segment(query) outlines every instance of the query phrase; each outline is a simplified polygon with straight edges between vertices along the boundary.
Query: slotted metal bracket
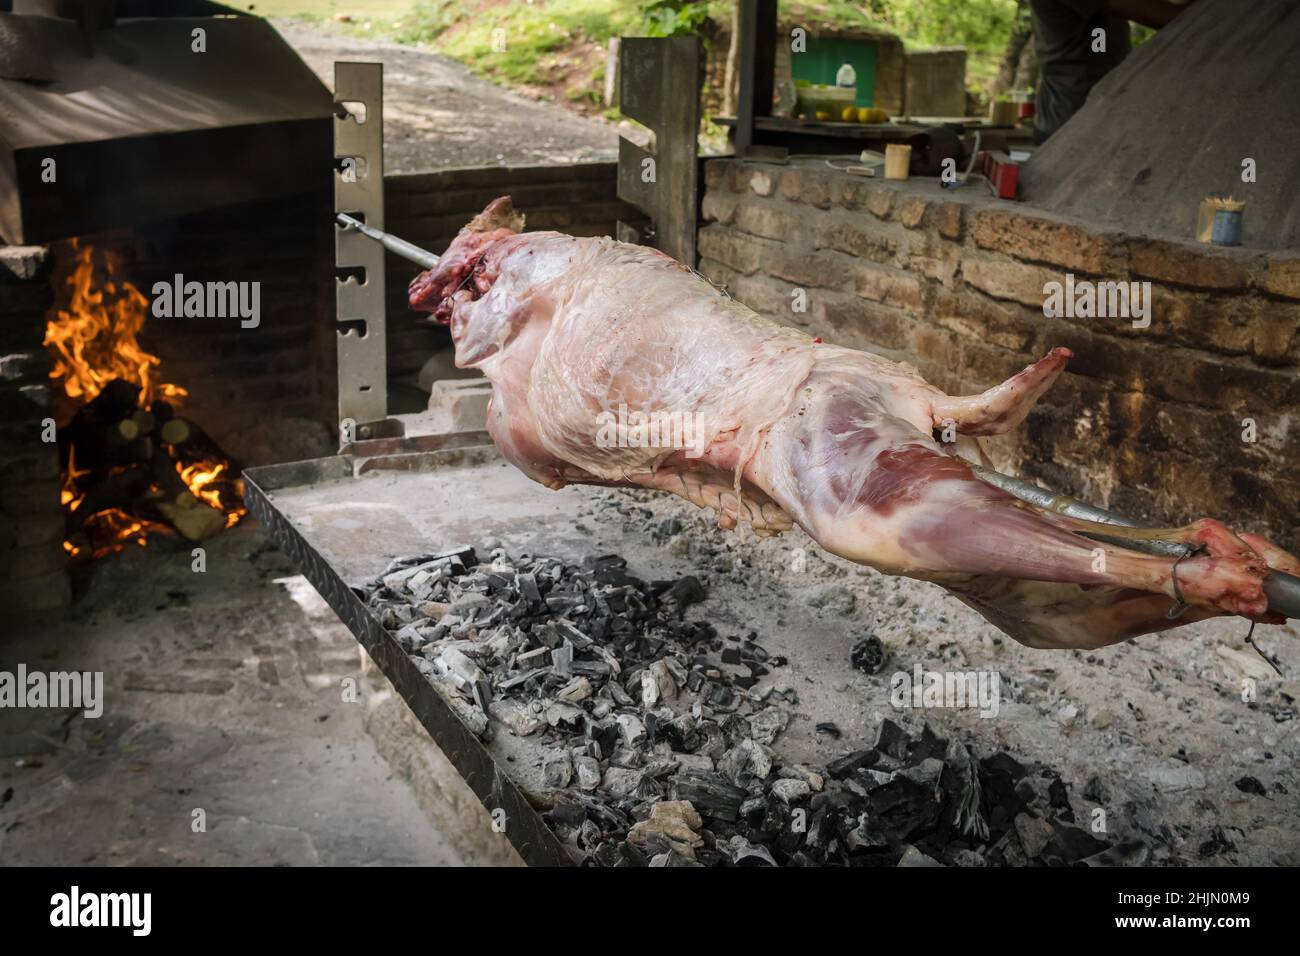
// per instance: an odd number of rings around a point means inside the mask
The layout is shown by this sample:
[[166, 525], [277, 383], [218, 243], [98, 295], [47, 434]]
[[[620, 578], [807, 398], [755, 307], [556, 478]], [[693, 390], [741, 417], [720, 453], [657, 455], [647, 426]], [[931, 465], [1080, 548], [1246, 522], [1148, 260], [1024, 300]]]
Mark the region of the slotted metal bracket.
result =
[[[389, 418], [386, 373], [385, 263], [383, 247], [356, 231], [347, 232], [336, 223], [336, 298], [338, 377], [338, 410], [342, 442], [402, 434], [401, 422]], [[335, 212], [347, 213], [381, 230], [384, 226], [382, 62], [335, 62]]]
[[651, 228], [646, 231], [621, 221], [617, 225], [619, 239], [652, 245], [690, 267], [695, 267], [699, 190], [699, 166], [697, 158], [702, 60], [700, 39], [693, 37], [645, 38], [623, 37], [619, 44], [620, 110], [655, 133], [650, 151], [620, 136], [617, 189], [619, 198], [641, 209], [651, 219]]

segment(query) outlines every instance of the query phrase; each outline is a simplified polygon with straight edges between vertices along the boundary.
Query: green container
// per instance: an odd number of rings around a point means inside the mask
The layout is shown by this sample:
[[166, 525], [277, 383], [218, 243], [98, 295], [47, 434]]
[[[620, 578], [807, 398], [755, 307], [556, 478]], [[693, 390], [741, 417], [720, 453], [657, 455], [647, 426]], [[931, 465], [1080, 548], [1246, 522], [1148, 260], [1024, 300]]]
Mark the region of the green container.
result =
[[[857, 79], [856, 92], [852, 105], [864, 107], [874, 106], [877, 48], [876, 42], [870, 39], [820, 38], [809, 37], [806, 52], [791, 52], [792, 76], [797, 86], [802, 84], [834, 86], [836, 75], [841, 65], [847, 60], [854, 68]], [[840, 109], [850, 103], [842, 103]], [[835, 118], [840, 119], [837, 111]]]

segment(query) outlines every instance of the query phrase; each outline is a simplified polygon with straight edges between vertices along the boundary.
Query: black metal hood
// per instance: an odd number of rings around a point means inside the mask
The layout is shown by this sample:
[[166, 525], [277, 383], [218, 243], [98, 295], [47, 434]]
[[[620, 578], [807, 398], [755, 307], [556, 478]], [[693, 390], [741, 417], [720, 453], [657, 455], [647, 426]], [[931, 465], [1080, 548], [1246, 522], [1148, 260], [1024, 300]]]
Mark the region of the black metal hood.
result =
[[[330, 186], [332, 95], [268, 22], [201, 0], [0, 0], [0, 236], [8, 243], [34, 243], [146, 223], [224, 205], [273, 198]], [[194, 30], [203, 29], [206, 52], [194, 51]]]

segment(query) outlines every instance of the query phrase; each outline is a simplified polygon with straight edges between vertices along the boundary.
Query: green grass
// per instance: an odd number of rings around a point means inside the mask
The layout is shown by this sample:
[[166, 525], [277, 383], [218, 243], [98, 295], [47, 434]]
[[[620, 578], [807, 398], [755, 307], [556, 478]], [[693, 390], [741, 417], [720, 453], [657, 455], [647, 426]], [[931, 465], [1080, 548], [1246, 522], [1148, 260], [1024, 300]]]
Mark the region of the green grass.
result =
[[252, 0], [217, 0], [235, 9], [252, 12], [263, 17], [274, 17], [318, 19], [332, 19], [336, 13], [347, 14], [355, 20], [373, 19], [386, 21], [399, 18], [411, 11], [414, 5], [412, 0]]
[[518, 85], [539, 81], [539, 64], [545, 56], [583, 41], [593, 41], [603, 45], [609, 37], [637, 32], [641, 16], [636, 4], [627, 0], [550, 0], [544, 3], [506, 3], [484, 6], [469, 15], [467, 4], [438, 0], [428, 0], [418, 5], [394, 36], [404, 42], [426, 43], [480, 73]]
[[[569, 84], [584, 61], [589, 72], [589, 90], [567, 89], [554, 95], [597, 104], [603, 73], [603, 57], [592, 46], [603, 48], [610, 36], [645, 35], [647, 26], [640, 0], [314, 0], [238, 0], [228, 5], [269, 17], [294, 17], [329, 22], [338, 14], [349, 14], [351, 21], [338, 27], [346, 32], [429, 46], [488, 78], [511, 86], [548, 86], [557, 58], [569, 56]], [[868, 3], [845, 0], [781, 0], [780, 14], [784, 22], [806, 23], [812, 35], [820, 27], [877, 29], [897, 33], [909, 48], [963, 44], [968, 47], [968, 86], [984, 86], [993, 78], [1010, 28], [1016, 0], [872, 0]], [[733, 0], [705, 0], [710, 18], [729, 27]]]

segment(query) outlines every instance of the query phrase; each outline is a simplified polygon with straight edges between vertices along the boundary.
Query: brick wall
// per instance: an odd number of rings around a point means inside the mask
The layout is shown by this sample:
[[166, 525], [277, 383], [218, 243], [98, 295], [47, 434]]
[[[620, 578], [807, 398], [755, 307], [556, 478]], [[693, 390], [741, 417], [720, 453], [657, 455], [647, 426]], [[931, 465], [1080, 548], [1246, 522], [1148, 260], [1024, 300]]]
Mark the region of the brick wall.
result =
[[[1300, 497], [1300, 259], [1120, 234], [993, 199], [982, 185], [942, 191], [934, 180], [894, 183], [848, 176], [819, 161], [783, 166], [720, 159], [708, 162], [699, 245], [702, 272], [752, 308], [840, 344], [868, 349], [915, 364], [929, 381], [951, 393], [973, 393], [995, 384], [1054, 346], [1069, 346], [1077, 356], [1025, 424], [1012, 434], [988, 441], [996, 465], [1139, 518], [1179, 522], [1211, 514], [1243, 528], [1270, 531], [1285, 546], [1300, 551], [1296, 504]], [[1044, 283], [1064, 282], [1066, 273], [1096, 281], [1147, 280], [1152, 283], [1151, 327], [1143, 330], [1120, 318], [1045, 318]], [[806, 289], [808, 312], [792, 312], [792, 292]], [[1257, 442], [1243, 441], [1243, 419], [1256, 422]]]
[[[420, 174], [387, 176], [385, 180], [386, 230], [433, 252], [441, 253], [466, 223], [493, 199], [509, 193], [516, 207], [526, 214], [528, 230], [558, 230], [574, 236], [613, 235], [616, 220], [641, 221], [641, 213], [616, 198], [616, 162], [565, 165], [480, 167], [444, 170]], [[389, 379], [417, 372], [434, 350], [449, 344], [445, 331], [420, 324], [421, 317], [410, 311], [406, 297], [407, 286], [419, 268], [390, 254], [387, 261]]]
[[50, 361], [42, 345], [46, 311], [52, 299], [47, 251], [42, 247], [0, 247], [0, 607], [7, 618], [65, 608], [71, 599], [63, 546], [64, 520], [60, 504], [59, 456], [56, 443], [42, 441], [42, 420], [52, 414], [49, 381]]

